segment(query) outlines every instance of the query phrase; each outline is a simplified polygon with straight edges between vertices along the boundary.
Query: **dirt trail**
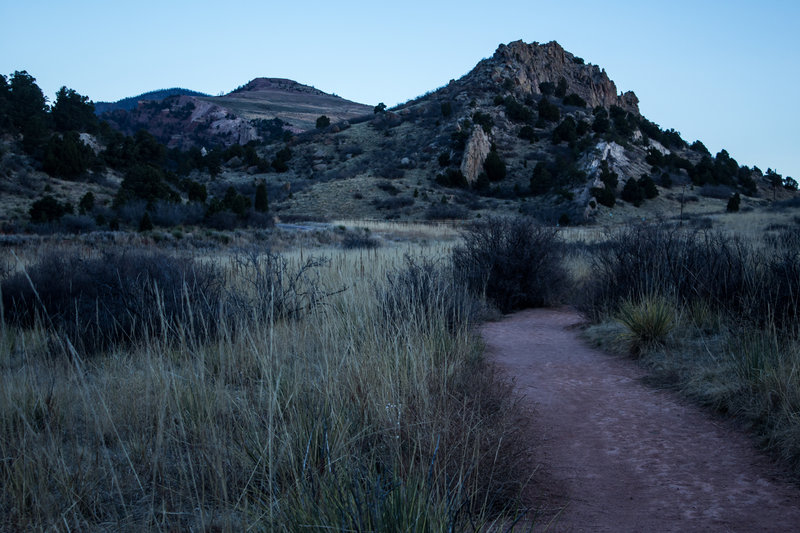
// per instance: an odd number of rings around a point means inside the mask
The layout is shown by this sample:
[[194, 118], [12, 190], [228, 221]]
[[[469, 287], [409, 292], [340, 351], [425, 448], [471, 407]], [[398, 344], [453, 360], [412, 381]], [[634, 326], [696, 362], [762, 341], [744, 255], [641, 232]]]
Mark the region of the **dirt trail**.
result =
[[683, 531], [800, 531], [800, 489], [780, 479], [770, 461], [755, 451], [749, 438], [669, 392], [648, 387], [639, 380], [644, 374], [634, 362], [589, 348], [576, 336], [581, 317], [570, 310], [529, 310], [486, 325], [482, 329], [489, 356], [513, 378], [533, 413], [535, 440], [540, 446], [538, 459], [547, 478], [545, 485], [551, 492], [546, 498], [566, 507], [549, 531], [634, 531], [641, 532]]

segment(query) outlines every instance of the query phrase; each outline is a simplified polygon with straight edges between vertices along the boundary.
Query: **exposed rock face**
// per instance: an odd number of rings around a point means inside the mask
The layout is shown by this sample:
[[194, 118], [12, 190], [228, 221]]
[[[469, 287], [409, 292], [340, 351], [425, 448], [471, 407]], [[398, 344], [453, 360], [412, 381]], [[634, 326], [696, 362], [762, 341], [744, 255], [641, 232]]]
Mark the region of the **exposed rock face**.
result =
[[177, 147], [183, 149], [199, 144], [222, 144], [226, 146], [239, 143], [243, 145], [259, 138], [256, 130], [250, 122], [240, 117], [232, 115], [228, 110], [205, 99], [184, 95], [169, 97], [159, 102], [142, 101], [132, 113], [119, 110], [104, 115], [117, 129], [130, 134], [144, 127], [152, 134], [171, 148]]
[[475, 125], [467, 141], [460, 169], [468, 182], [473, 183], [481, 172], [485, 161], [491, 149], [491, 145], [488, 137], [481, 126]]
[[516, 41], [506, 45], [500, 45], [492, 57], [481, 62], [468, 76], [481, 77], [488, 76], [491, 81], [498, 84], [509, 83], [505, 80], [511, 80], [515, 87], [524, 93], [541, 94], [539, 83], [546, 82], [557, 84], [563, 76], [567, 83], [567, 94], [574, 93], [584, 99], [590, 107], [615, 105], [639, 115], [638, 99], [632, 91], [618, 95], [616, 85], [609, 78], [604, 70], [595, 65], [584, 64], [572, 54], [566, 51], [555, 41], [541, 45], [537, 43], [527, 44], [521, 41]]

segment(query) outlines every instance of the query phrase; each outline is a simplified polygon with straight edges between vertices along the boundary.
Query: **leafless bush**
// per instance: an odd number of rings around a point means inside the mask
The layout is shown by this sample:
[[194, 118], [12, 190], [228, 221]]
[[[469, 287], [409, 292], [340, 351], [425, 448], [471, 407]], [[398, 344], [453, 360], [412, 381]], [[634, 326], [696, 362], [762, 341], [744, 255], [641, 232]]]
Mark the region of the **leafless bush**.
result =
[[464, 244], [453, 251], [453, 261], [456, 275], [463, 279], [471, 291], [476, 294], [483, 294], [504, 313], [528, 307], [539, 307], [559, 303], [566, 293], [567, 277], [561, 262], [564, 249], [555, 229], [542, 226], [527, 218], [489, 218], [474, 224], [463, 233]]
[[204, 337], [213, 333], [217, 308], [220, 300], [223, 277], [217, 269], [188, 259], [138, 251], [112, 251], [97, 257], [86, 257], [76, 252], [65, 255], [53, 251], [24, 271], [2, 281], [2, 295], [6, 321], [17, 325], [30, 326], [39, 321], [66, 335], [77, 348], [89, 353], [120, 343], [132, 343], [146, 335], [161, 335], [167, 332]]
[[429, 317], [443, 313], [451, 329], [473, 322], [481, 312], [481, 307], [478, 302], [455, 277], [451, 266], [438, 261], [406, 255], [402, 266], [392, 270], [387, 274], [386, 281], [378, 287], [378, 297], [387, 318], [391, 320], [404, 320], [412, 316], [418, 317], [426, 324]]
[[231, 290], [228, 297], [228, 310], [238, 316], [254, 316], [259, 319], [297, 319], [323, 305], [328, 298], [343, 291], [345, 287], [329, 288], [325, 286], [320, 275], [320, 269], [329, 266], [330, 260], [325, 257], [310, 257], [298, 264], [291, 264], [285, 256], [271, 252], [264, 252], [254, 249], [240, 250], [233, 256], [232, 261], [237, 277], [242, 280], [242, 286]]

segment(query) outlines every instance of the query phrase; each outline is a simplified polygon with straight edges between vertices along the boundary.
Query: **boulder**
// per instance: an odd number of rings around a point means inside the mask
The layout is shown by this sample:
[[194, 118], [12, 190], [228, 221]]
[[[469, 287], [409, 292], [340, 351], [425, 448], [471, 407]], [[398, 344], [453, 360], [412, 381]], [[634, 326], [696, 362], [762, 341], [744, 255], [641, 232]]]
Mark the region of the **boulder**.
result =
[[491, 144], [487, 135], [481, 126], [475, 125], [467, 141], [460, 169], [469, 184], [474, 182], [482, 171], [484, 163], [491, 149]]

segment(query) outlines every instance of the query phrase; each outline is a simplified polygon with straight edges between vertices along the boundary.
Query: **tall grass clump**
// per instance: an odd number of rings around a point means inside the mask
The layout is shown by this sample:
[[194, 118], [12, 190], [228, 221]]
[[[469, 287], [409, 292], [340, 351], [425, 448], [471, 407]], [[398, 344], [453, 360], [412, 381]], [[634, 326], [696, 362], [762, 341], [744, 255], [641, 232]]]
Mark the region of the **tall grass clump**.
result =
[[[170, 286], [158, 284], [152, 320], [170, 327], [144, 329], [134, 342], [119, 342], [88, 356], [69, 340], [72, 330], [43, 315], [53, 309], [41, 290], [43, 316], [27, 322], [7, 317], [0, 334], [0, 530], [237, 531], [449, 531], [492, 530], [505, 513], [521, 509], [521, 494], [532, 471], [526, 425], [510, 386], [482, 359], [481, 346], [470, 327], [467, 301], [448, 293], [453, 286], [447, 267], [420, 260], [399, 265], [393, 253], [376, 250], [371, 256], [376, 275], [358, 269], [358, 254], [340, 250], [333, 260], [254, 252], [248, 256], [195, 260], [221, 270], [222, 287], [213, 286], [207, 297], [187, 298], [185, 277], [180, 279], [185, 302], [173, 329], [163, 301]], [[178, 318], [189, 319], [220, 294], [213, 336], [176, 335]], [[293, 287], [286, 305], [275, 307], [276, 296]], [[34, 264], [24, 268], [37, 287]], [[80, 309], [82, 293], [68, 293]]]
[[664, 297], [645, 297], [640, 302], [625, 301], [619, 306], [618, 319], [626, 328], [625, 338], [629, 341], [632, 354], [638, 355], [647, 348], [664, 344], [668, 334], [672, 331], [676, 321], [676, 310]]
[[472, 293], [483, 296], [503, 313], [530, 307], [540, 307], [559, 303], [564, 296], [567, 284], [567, 275], [562, 263], [563, 245], [555, 228], [545, 227], [528, 218], [489, 218], [473, 224], [463, 232], [463, 244], [454, 250], [452, 256], [456, 276], [462, 279]]

